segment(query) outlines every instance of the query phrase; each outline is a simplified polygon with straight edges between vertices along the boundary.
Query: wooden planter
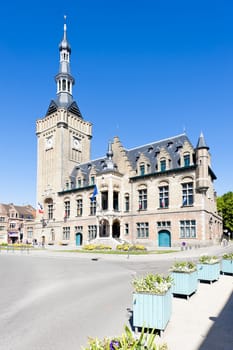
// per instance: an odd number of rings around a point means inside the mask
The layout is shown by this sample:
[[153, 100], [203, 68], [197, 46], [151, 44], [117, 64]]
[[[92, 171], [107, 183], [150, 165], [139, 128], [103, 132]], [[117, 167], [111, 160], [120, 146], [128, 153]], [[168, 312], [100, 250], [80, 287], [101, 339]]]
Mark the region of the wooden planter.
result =
[[182, 272], [172, 272], [171, 276], [172, 276], [173, 281], [172, 292], [173, 294], [184, 295], [188, 297], [195, 292], [196, 292], [198, 285], [198, 275], [197, 271], [195, 271], [190, 273]]
[[198, 274], [198, 280], [208, 281], [211, 282], [219, 279], [220, 273], [220, 263], [218, 262], [214, 264], [203, 264], [201, 263], [197, 264]]
[[167, 292], [167, 293], [163, 295], [159, 295], [139, 293], [133, 293], [133, 326], [137, 328], [138, 327], [143, 327], [155, 329], [160, 330], [164, 330], [166, 327], [169, 320], [171, 316], [172, 304], [172, 298], [171, 287]]
[[233, 274], [233, 260], [227, 259], [222, 259], [222, 273], [225, 274], [223, 273], [228, 273]]

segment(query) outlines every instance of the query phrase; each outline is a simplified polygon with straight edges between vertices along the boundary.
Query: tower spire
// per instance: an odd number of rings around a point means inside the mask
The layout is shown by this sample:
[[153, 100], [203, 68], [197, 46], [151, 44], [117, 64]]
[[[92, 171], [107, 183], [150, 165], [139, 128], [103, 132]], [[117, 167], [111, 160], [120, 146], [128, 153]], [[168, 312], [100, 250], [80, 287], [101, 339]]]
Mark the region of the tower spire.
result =
[[67, 37], [67, 33], [66, 16], [64, 16], [64, 28], [63, 37], [59, 45], [60, 57], [60, 61], [59, 72], [56, 76], [55, 78], [57, 85], [57, 99], [58, 105], [66, 107], [72, 103], [73, 102], [72, 89], [75, 82], [75, 81], [70, 72], [70, 62], [71, 48], [69, 43], [68, 42]]
[[201, 131], [198, 141], [196, 148], [197, 149], [204, 148], [209, 149], [209, 148], [206, 144], [206, 142], [202, 131]]

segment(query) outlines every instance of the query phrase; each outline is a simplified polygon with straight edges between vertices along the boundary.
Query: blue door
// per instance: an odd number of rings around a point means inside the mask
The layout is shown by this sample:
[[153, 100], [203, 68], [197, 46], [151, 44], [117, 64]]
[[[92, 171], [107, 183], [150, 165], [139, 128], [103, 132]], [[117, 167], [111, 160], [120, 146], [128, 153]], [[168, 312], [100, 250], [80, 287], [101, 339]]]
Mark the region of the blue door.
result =
[[82, 234], [80, 233], [76, 233], [76, 246], [81, 246], [82, 244]]
[[166, 230], [165, 230], [158, 232], [159, 237], [158, 238], [158, 246], [161, 247], [170, 247], [171, 245], [171, 239], [170, 232]]

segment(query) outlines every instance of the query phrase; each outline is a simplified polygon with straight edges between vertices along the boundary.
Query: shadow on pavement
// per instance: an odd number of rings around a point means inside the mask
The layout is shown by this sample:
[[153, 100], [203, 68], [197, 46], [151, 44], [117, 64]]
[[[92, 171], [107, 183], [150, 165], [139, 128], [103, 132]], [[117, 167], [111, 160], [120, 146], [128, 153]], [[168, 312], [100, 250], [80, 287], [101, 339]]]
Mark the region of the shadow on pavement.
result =
[[[218, 316], [218, 317], [210, 317], [209, 319], [213, 321], [213, 324], [208, 333], [199, 348], [199, 350], [233, 350], [233, 291], [224, 307]], [[230, 275], [229, 278], [233, 278]], [[221, 295], [218, 296], [221, 298]]]

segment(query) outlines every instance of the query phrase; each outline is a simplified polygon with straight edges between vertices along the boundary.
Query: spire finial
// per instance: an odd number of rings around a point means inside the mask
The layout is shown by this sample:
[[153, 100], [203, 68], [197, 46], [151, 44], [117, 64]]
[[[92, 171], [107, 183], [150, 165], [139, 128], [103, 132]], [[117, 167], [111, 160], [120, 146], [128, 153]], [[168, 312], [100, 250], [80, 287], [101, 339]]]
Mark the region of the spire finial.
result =
[[197, 149], [204, 148], [209, 149], [209, 148], [206, 144], [206, 143], [203, 132], [201, 131], [198, 141], [196, 148]]
[[64, 37], [66, 40], [66, 29], [67, 31], [66, 20], [67, 16], [65, 14], [64, 16]]

